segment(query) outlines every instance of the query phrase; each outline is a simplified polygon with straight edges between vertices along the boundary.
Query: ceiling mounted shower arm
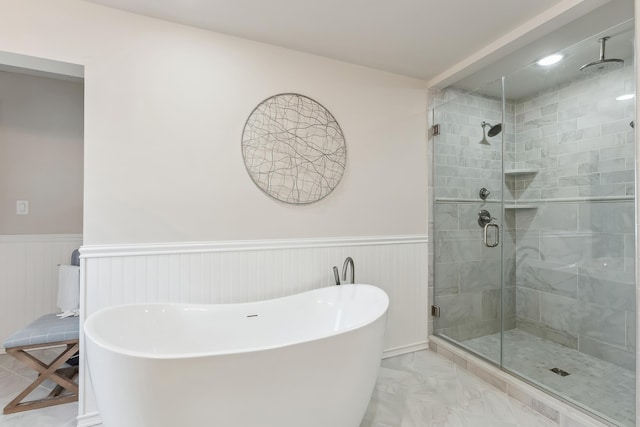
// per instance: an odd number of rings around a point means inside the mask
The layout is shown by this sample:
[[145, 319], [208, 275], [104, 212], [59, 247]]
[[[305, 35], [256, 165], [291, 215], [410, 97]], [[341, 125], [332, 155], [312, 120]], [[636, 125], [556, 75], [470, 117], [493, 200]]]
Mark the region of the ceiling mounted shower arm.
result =
[[609, 37], [604, 37], [600, 39], [599, 38], [600, 46], [600, 54], [599, 59], [600, 61], [604, 61], [605, 59], [605, 49], [606, 41], [611, 38]]
[[593, 73], [594, 72], [604, 72], [622, 68], [625, 62], [621, 59], [605, 59], [605, 55], [606, 43], [611, 37], [606, 36], [599, 39], [600, 47], [600, 55], [598, 60], [585, 64], [579, 68], [580, 71]]

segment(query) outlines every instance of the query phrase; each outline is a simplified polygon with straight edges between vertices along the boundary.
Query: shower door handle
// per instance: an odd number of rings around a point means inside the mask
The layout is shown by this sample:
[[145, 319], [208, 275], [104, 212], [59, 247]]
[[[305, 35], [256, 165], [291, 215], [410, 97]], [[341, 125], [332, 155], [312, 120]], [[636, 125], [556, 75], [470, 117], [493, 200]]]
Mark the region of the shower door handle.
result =
[[[494, 223], [488, 223], [484, 225], [483, 230], [484, 242], [485, 246], [490, 247], [496, 247], [499, 243], [499, 225]], [[491, 227], [495, 228], [495, 238], [493, 243], [489, 243], [488, 238], [488, 229]]]

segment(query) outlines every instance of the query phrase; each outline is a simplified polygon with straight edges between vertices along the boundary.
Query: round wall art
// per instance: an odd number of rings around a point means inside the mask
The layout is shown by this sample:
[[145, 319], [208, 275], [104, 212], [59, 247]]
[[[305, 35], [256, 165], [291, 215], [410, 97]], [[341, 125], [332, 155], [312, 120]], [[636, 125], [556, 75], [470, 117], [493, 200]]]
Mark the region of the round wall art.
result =
[[339, 183], [346, 167], [346, 143], [342, 130], [333, 115], [319, 103], [303, 95], [291, 93], [285, 93], [272, 96], [263, 101], [252, 111], [245, 124], [242, 136], [242, 150], [245, 166], [255, 184], [268, 195], [280, 201], [291, 204], [307, 204], [315, 202], [327, 196]]

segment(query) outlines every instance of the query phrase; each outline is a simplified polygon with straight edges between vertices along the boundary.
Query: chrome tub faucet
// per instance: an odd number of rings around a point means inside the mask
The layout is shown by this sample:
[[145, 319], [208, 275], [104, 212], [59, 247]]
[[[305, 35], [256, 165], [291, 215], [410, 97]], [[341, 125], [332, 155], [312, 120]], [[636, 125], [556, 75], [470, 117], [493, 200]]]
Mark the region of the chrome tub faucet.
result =
[[[355, 283], [355, 268], [353, 259], [351, 257], [347, 257], [343, 265], [342, 276], [342, 280], [346, 283], [351, 283], [351, 284]], [[349, 281], [347, 281], [347, 271], [349, 266], [351, 267]]]

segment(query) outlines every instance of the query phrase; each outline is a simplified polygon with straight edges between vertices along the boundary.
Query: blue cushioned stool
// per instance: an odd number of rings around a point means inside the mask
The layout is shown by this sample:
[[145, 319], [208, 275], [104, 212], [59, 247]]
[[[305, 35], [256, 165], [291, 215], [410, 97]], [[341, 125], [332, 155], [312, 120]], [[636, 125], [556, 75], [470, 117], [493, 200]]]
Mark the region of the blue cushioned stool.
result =
[[[75, 380], [78, 375], [78, 366], [62, 366], [79, 351], [79, 317], [69, 317], [60, 320], [55, 313], [45, 315], [37, 319], [5, 340], [3, 344], [7, 353], [38, 372], [38, 377], [23, 391], [4, 408], [3, 413], [7, 414], [72, 402], [78, 400], [78, 386]], [[24, 399], [47, 379], [54, 381], [57, 385], [45, 398], [22, 402]], [[61, 347], [61, 353], [49, 364], [43, 362], [27, 351], [42, 348]]]

